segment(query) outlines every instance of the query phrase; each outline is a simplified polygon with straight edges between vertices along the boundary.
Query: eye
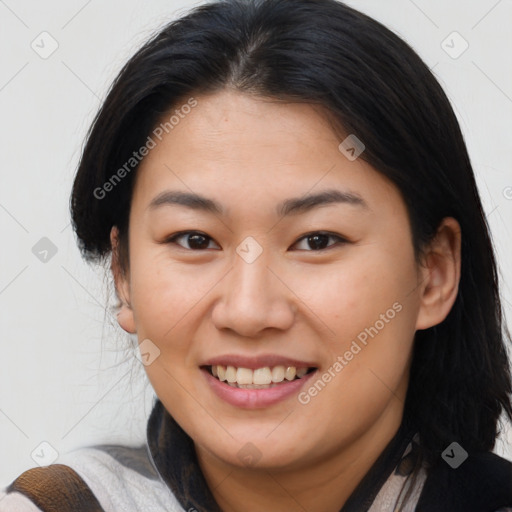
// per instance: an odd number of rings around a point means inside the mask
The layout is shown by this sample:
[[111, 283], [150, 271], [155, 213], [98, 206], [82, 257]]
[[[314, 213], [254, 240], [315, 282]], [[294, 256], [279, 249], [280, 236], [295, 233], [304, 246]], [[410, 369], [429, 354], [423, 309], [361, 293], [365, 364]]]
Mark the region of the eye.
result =
[[[298, 242], [304, 241], [306, 245], [312, 248], [313, 252], [317, 252], [336, 245], [336, 243], [332, 244], [328, 244], [329, 239], [333, 239], [339, 243], [343, 244], [348, 243], [348, 240], [338, 235], [333, 234], [326, 232], [312, 232], [300, 238], [294, 245], [294, 246], [300, 243]], [[298, 250], [309, 250], [303, 248], [301, 249]]]
[[[163, 243], [174, 243], [186, 249], [196, 251], [208, 249], [210, 242], [214, 242], [212, 238], [205, 234], [197, 231], [183, 231], [175, 234], [166, 239]], [[344, 244], [349, 242], [341, 236], [325, 232], [313, 232], [305, 235], [292, 245], [295, 246], [304, 241], [311, 250], [308, 252], [317, 252], [331, 247], [337, 243]], [[185, 245], [179, 242], [181, 239], [185, 239]], [[329, 244], [329, 239], [335, 240], [335, 243]], [[309, 250], [304, 248], [299, 248], [299, 250]]]
[[[201, 250], [208, 249], [209, 242], [214, 240], [207, 235], [203, 233], [196, 231], [186, 231], [184, 232], [177, 233], [166, 239], [164, 243], [176, 243], [182, 247], [186, 249], [193, 250]], [[181, 239], [184, 239], [188, 245], [188, 247], [176, 242]]]

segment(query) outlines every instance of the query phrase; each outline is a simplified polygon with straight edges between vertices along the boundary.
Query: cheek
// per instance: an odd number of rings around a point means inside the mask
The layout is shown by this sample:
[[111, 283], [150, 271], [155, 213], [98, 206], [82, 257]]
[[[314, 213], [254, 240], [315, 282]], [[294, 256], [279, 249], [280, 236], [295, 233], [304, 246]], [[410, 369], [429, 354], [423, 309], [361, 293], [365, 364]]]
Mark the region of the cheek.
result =
[[142, 254], [140, 258], [134, 258], [131, 270], [131, 288], [132, 302], [136, 315], [139, 331], [142, 329], [153, 334], [157, 339], [165, 339], [181, 321], [207, 293], [212, 286], [213, 276], [203, 275], [191, 266], [177, 265], [164, 257], [154, 256], [144, 258]]
[[194, 307], [211, 287], [196, 275], [192, 275], [174, 268], [167, 262], [153, 257], [150, 264], [144, 263], [142, 258], [138, 261], [134, 258], [131, 274], [131, 282], [132, 302], [139, 341], [148, 339], [157, 346], [158, 355], [151, 364], [144, 367], [155, 393], [163, 400], [166, 407], [173, 411], [179, 409], [185, 417], [194, 417], [202, 412], [194, 410], [187, 391], [193, 390], [194, 382], [190, 380], [190, 368], [189, 363], [191, 343], [195, 335]]
[[163, 272], [160, 266], [154, 265], [147, 265], [138, 267], [134, 263], [131, 274], [131, 285], [132, 305], [139, 342], [148, 339], [158, 347], [159, 355], [155, 363], [145, 368], [150, 379], [167, 368], [174, 374], [176, 370], [184, 366], [183, 361], [186, 356], [187, 338], [180, 330], [186, 325], [187, 313], [197, 301], [193, 289], [179, 273]]
[[370, 271], [364, 275], [353, 273], [342, 282], [355, 286], [336, 297], [330, 297], [331, 305], [336, 301], [344, 307], [332, 316], [332, 320], [326, 319], [336, 334], [330, 343], [329, 349], [331, 360], [341, 362], [342, 368], [331, 392], [340, 398], [342, 406], [346, 411], [357, 415], [361, 403], [367, 404], [368, 414], [383, 407], [392, 396], [400, 394], [397, 390], [401, 385], [407, 370], [413, 344], [418, 307], [416, 296], [410, 293], [410, 280], [404, 278], [396, 279], [390, 273]]
[[153, 255], [146, 257], [133, 258], [131, 269], [131, 286], [132, 302], [139, 341], [150, 339], [160, 350], [157, 364], [146, 367], [147, 373], [155, 386], [160, 379], [169, 380], [166, 370], [184, 382], [190, 378], [190, 370], [195, 370], [197, 350], [195, 341], [201, 337], [198, 332], [202, 325], [209, 306], [208, 298], [225, 272], [221, 269], [200, 270], [197, 265], [187, 265], [174, 262], [164, 255]]
[[[308, 272], [296, 271], [287, 277], [287, 281], [304, 303], [312, 311], [316, 313], [330, 331], [328, 339], [332, 340], [333, 349], [338, 350], [355, 338], [358, 334], [373, 326], [377, 322], [378, 331], [391, 330], [391, 326], [399, 330], [402, 320], [396, 318], [414, 315], [414, 296], [411, 292], [416, 284], [416, 276], [411, 257], [404, 254], [396, 254], [384, 249], [376, 251], [374, 245], [360, 250], [335, 264], [313, 267]], [[406, 321], [407, 326], [412, 323], [412, 319]], [[399, 314], [396, 309], [401, 309]]]

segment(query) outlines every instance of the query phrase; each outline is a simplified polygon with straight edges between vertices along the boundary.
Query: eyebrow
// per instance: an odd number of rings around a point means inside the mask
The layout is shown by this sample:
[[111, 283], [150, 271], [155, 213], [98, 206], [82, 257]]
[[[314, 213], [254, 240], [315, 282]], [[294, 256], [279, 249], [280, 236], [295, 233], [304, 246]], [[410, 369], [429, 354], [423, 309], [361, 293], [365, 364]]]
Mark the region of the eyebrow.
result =
[[[315, 208], [331, 204], [346, 204], [370, 210], [368, 205], [361, 196], [349, 191], [343, 191], [335, 189], [328, 189], [315, 194], [311, 194], [300, 197], [288, 199], [277, 205], [276, 212], [279, 217], [283, 217], [291, 215], [303, 214]], [[178, 191], [164, 191], [155, 197], [148, 206], [148, 210], [155, 210], [162, 206], [179, 205], [195, 210], [202, 211], [218, 215], [224, 215], [225, 211], [221, 204], [214, 200], [195, 193]]]

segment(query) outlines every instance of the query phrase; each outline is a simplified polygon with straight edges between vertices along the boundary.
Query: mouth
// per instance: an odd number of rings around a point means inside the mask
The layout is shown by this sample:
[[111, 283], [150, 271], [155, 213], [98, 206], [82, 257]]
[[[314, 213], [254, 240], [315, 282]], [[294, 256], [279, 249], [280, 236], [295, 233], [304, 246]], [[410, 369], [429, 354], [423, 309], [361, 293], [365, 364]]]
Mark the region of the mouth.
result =
[[242, 354], [224, 354], [202, 362], [200, 369], [210, 390], [221, 400], [235, 407], [245, 409], [260, 409], [270, 407], [287, 400], [293, 399], [314, 377], [319, 370], [319, 364], [313, 360], [300, 360], [277, 354], [261, 354], [249, 357]]
[[267, 366], [252, 369], [250, 368], [227, 365], [214, 364], [202, 366], [201, 369], [209, 373], [213, 378], [234, 388], [249, 389], [266, 389], [281, 386], [296, 380], [302, 379], [307, 375], [316, 371], [317, 367], [307, 366], [287, 366], [283, 365]]

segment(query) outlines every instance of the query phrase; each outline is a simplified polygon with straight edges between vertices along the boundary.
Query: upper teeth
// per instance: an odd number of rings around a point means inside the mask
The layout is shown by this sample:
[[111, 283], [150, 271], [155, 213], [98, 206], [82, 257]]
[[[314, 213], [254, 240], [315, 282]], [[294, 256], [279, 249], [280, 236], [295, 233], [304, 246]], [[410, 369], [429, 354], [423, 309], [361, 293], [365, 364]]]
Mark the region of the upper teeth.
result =
[[285, 379], [291, 381], [296, 377], [301, 378], [307, 373], [308, 369], [304, 367], [298, 368], [291, 366], [287, 367], [279, 365], [272, 368], [268, 367], [258, 368], [254, 370], [246, 368], [237, 368], [233, 366], [213, 365], [211, 368], [212, 374], [220, 380], [230, 383], [236, 383], [240, 385], [262, 385], [281, 382]]

